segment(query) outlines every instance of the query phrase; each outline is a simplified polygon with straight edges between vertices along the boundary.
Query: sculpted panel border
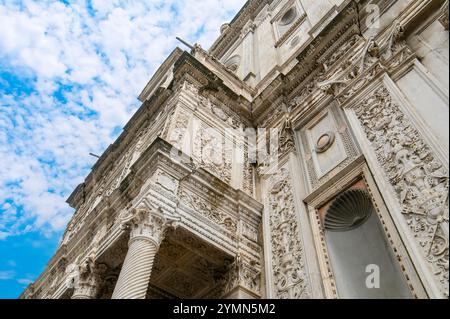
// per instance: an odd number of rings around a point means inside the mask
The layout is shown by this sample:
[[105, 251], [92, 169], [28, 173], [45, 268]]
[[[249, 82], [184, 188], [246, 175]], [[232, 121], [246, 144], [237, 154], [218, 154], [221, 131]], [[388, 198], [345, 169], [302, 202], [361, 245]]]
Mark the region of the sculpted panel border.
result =
[[361, 128], [359, 134], [363, 135], [362, 145], [369, 163], [372, 167], [378, 184], [384, 190], [383, 195], [386, 199], [391, 213], [397, 225], [402, 231], [402, 235], [409, 250], [413, 255], [419, 271], [426, 282], [426, 287], [429, 295], [433, 297], [448, 297], [448, 263], [449, 259], [448, 248], [448, 170], [434, 153], [424, 137], [413, 124], [409, 115], [404, 112], [385, 85], [381, 84], [368, 94], [360, 101], [351, 103], [352, 110], [347, 108], [346, 112], [353, 123]]

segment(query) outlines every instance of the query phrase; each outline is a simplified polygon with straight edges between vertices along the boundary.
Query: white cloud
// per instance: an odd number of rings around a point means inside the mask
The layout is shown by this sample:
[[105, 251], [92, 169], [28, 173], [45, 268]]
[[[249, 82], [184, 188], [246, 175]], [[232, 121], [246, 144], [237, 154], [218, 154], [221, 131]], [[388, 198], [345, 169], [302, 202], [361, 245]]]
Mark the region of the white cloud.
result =
[[17, 280], [18, 283], [22, 285], [26, 285], [25, 286], [30, 284], [34, 281], [33, 280], [25, 278], [21, 278]]
[[14, 278], [15, 274], [15, 272], [11, 270], [7, 270], [9, 271], [0, 271], [0, 280], [9, 280]]
[[[115, 127], [123, 127], [139, 105], [136, 98], [154, 71], [177, 44], [174, 36], [180, 36], [192, 43], [198, 41], [206, 48], [218, 37], [220, 24], [230, 20], [243, 4], [245, 0], [144, 0], [140, 1], [110, 0], [93, 0], [89, 8], [86, 0], [70, 1], [70, 6], [54, 1], [35, 1], [25, 0], [20, 3], [0, 1], [0, 174], [0, 240], [10, 236], [36, 230], [46, 233], [62, 230], [73, 212], [64, 201], [74, 188], [87, 174], [94, 161], [89, 152], [100, 154], [112, 141], [112, 135]], [[4, 72], [13, 73], [17, 80], [15, 88], [5, 92], [1, 91], [7, 81], [1, 77]]]
[[2, 231], [0, 231], [0, 240], [3, 240], [7, 238], [10, 234], [10, 233]]

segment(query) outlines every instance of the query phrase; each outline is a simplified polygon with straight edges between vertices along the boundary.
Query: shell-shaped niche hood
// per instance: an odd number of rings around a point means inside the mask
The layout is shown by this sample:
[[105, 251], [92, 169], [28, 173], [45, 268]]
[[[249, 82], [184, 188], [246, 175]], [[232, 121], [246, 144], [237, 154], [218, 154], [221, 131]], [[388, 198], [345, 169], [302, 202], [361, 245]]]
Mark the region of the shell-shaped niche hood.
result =
[[353, 189], [345, 192], [337, 197], [329, 208], [325, 217], [324, 225], [326, 230], [330, 231], [341, 232], [350, 230], [358, 227], [364, 223], [370, 217], [374, 210], [373, 204], [369, 195], [366, 191], [358, 189]]

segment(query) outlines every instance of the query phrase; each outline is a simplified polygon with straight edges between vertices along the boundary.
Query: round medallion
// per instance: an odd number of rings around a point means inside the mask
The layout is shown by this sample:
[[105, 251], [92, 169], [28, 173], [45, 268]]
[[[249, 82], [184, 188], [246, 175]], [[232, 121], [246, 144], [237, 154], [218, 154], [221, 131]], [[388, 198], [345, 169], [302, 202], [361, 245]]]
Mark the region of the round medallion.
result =
[[335, 138], [335, 134], [332, 132], [327, 132], [323, 134], [317, 139], [315, 149], [317, 153], [322, 153], [326, 151], [333, 145]]

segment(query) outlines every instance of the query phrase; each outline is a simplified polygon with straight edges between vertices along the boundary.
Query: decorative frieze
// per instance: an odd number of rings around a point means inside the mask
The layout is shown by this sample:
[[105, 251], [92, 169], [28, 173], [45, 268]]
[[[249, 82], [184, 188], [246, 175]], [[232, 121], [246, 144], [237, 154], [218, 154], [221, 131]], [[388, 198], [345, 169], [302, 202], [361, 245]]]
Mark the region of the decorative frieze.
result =
[[235, 234], [237, 230], [237, 222], [230, 216], [228, 216], [222, 212], [217, 208], [218, 204], [214, 202], [210, 202], [203, 198], [190, 192], [184, 190], [180, 192], [179, 197], [180, 201], [195, 212], [200, 214], [205, 217], [213, 223], [222, 227], [227, 231]]

